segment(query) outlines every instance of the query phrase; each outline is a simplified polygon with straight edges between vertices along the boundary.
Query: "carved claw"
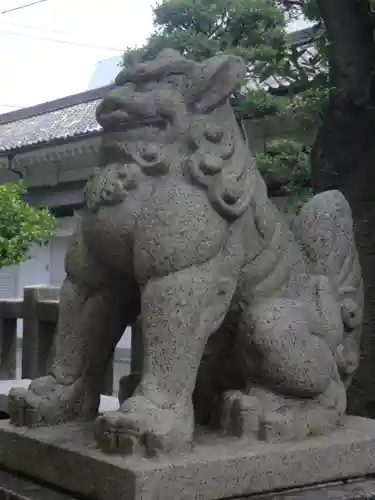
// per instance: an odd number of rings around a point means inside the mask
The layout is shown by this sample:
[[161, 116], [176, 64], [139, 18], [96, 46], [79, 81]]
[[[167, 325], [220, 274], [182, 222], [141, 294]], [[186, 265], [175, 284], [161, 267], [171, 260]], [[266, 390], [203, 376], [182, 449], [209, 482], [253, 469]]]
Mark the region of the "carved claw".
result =
[[17, 426], [23, 426], [32, 427], [46, 425], [54, 425], [80, 418], [93, 418], [97, 413], [100, 395], [95, 395], [91, 397], [84, 391], [80, 379], [69, 385], [63, 385], [57, 382], [53, 376], [49, 375], [32, 381], [28, 389], [22, 388], [15, 388], [10, 390], [8, 401], [8, 410], [11, 422]]
[[32, 391], [24, 388], [16, 388], [9, 391], [8, 402], [8, 411], [10, 418], [12, 424], [16, 426], [24, 426], [33, 427], [39, 425], [48, 424], [48, 416], [52, 407], [51, 402], [39, 396]]
[[132, 435], [129, 430], [125, 433], [118, 425], [122, 415], [117, 412], [109, 412], [104, 415], [97, 418], [94, 424], [94, 436], [103, 452], [110, 454], [122, 454], [126, 455], [145, 454], [145, 450], [141, 443], [141, 435], [135, 432]]
[[172, 410], [158, 407], [142, 396], [135, 396], [125, 401], [118, 411], [105, 413], [97, 418], [94, 425], [94, 434], [100, 448], [107, 453], [126, 454], [124, 455], [140, 454], [152, 457], [162, 454], [181, 453], [186, 453], [191, 450], [193, 437], [193, 424], [189, 418], [185, 418]]
[[18, 426], [23, 426], [27, 425], [27, 416], [26, 418], [27, 406], [26, 397], [29, 390], [22, 388], [15, 388], [10, 390], [8, 398], [8, 411], [10, 418], [11, 424]]
[[222, 406], [221, 419], [221, 426], [223, 431], [227, 434], [239, 437], [253, 435], [254, 437], [258, 435], [260, 419], [262, 410], [259, 400], [255, 397], [247, 395], [239, 391], [229, 391], [224, 394]]

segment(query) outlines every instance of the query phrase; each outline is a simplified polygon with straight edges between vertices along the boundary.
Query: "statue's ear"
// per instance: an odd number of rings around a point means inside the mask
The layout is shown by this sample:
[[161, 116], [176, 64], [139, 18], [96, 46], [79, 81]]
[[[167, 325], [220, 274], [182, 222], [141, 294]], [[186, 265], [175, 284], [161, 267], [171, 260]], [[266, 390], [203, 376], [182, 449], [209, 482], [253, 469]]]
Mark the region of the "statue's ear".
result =
[[241, 84], [244, 79], [246, 72], [246, 64], [242, 58], [231, 55], [220, 54], [209, 59], [198, 65], [197, 65], [194, 77], [192, 104], [194, 109], [200, 112], [206, 113], [211, 111], [225, 102], [235, 89], [235, 88]]

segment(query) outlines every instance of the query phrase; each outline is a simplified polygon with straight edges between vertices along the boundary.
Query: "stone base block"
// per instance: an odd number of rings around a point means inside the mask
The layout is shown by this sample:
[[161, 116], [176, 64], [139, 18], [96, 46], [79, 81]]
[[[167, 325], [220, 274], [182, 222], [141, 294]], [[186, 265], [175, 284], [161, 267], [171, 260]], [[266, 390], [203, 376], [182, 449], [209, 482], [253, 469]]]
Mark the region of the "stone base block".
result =
[[306, 486], [375, 474], [375, 421], [354, 417], [347, 417], [342, 426], [329, 435], [309, 439], [303, 442], [276, 444], [255, 443], [233, 438], [220, 438], [204, 435], [197, 437], [197, 446], [191, 454], [171, 459], [148, 459], [107, 455], [97, 449], [92, 437], [92, 427], [86, 424], [66, 424], [55, 427], [34, 429], [15, 428], [6, 421], [0, 421], [0, 466], [19, 472], [43, 482], [95, 500], [217, 500]]

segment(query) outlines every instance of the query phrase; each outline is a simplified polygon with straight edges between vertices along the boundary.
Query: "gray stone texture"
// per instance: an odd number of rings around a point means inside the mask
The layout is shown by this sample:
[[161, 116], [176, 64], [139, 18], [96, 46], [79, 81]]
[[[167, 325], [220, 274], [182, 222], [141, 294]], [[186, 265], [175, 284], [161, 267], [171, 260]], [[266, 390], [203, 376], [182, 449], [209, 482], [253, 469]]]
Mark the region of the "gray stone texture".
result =
[[[152, 60], [120, 72], [115, 85], [97, 108], [97, 118], [104, 131], [100, 163], [85, 187], [86, 207], [66, 258], [67, 278], [60, 293], [60, 313], [54, 344], [54, 358], [48, 375], [33, 381], [28, 390], [14, 389], [10, 394], [9, 412], [13, 425], [29, 427], [55, 425], [78, 420], [94, 421], [93, 432], [102, 452], [164, 459], [165, 455], [179, 456], [190, 452], [195, 442], [198, 425], [217, 440], [222, 433], [229, 439], [227, 448], [216, 448], [228, 467], [225, 473], [229, 485], [246, 471], [255, 478], [256, 462], [226, 461], [238, 446], [251, 450], [263, 445], [272, 455], [273, 449], [259, 441], [274, 443], [286, 458], [291, 445], [279, 448], [279, 442], [301, 441], [320, 434], [333, 432], [346, 411], [346, 389], [357, 366], [363, 309], [362, 280], [354, 238], [350, 208], [338, 190], [321, 194], [309, 201], [291, 227], [268, 198], [266, 186], [255, 166], [243, 127], [238, 126], [228, 98], [243, 81], [246, 67], [242, 58], [222, 54], [197, 64], [172, 50], [165, 50]], [[120, 410], [97, 415], [107, 364], [126, 325], [134, 325], [132, 374], [123, 384]], [[235, 446], [233, 438], [243, 438]]]
[[31, 480], [20, 477], [17, 474], [13, 474], [2, 470], [0, 472], [0, 499], [3, 500], [79, 500], [69, 494], [65, 494], [62, 492]]
[[[321, 484], [310, 487], [274, 493], [265, 494], [248, 497], [242, 497], [242, 500], [373, 500], [375, 497], [375, 480], [371, 477], [367, 479], [354, 479], [328, 484]], [[240, 499], [231, 499], [238, 500]]]
[[[271, 493], [259, 494], [243, 497], [234, 497], [230, 500], [343, 500], [371, 500], [375, 499], [375, 481], [373, 477], [367, 478], [357, 478], [329, 483], [319, 484], [311, 486], [286, 490]], [[65, 494], [57, 488], [48, 487], [35, 480], [26, 479], [18, 476], [19, 474], [0, 471], [0, 500], [80, 500], [75, 495]]]
[[63, 424], [60, 428], [18, 429], [5, 422], [0, 422], [0, 463], [9, 468], [35, 478], [96, 500], [217, 500], [304, 486], [363, 476], [375, 473], [375, 421], [348, 416], [342, 426], [327, 436], [318, 437], [299, 442], [270, 445], [266, 443], [251, 443], [248, 438], [241, 440], [223, 437], [219, 439], [205, 435], [199, 438], [195, 450], [183, 457], [176, 458], [172, 461], [167, 459], [147, 460], [137, 457], [124, 457], [105, 455], [98, 450], [93, 440], [90, 426], [75, 423]]

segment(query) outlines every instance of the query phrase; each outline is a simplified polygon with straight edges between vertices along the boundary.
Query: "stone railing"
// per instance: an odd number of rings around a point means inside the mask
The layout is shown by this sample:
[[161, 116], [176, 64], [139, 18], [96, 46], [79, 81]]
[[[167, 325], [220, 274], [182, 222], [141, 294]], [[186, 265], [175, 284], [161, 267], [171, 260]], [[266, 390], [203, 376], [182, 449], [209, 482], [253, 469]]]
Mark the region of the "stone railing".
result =
[[[12, 380], [20, 376], [24, 379], [33, 379], [46, 374], [53, 351], [53, 340], [58, 318], [59, 296], [60, 288], [47, 286], [25, 286], [23, 299], [0, 299], [0, 380]], [[113, 361], [110, 362], [105, 381], [104, 394], [113, 395]], [[22, 341], [17, 338], [17, 323], [18, 319], [23, 319], [23, 328]], [[20, 340], [21, 342], [21, 366], [18, 366], [20, 356], [17, 347]]]

